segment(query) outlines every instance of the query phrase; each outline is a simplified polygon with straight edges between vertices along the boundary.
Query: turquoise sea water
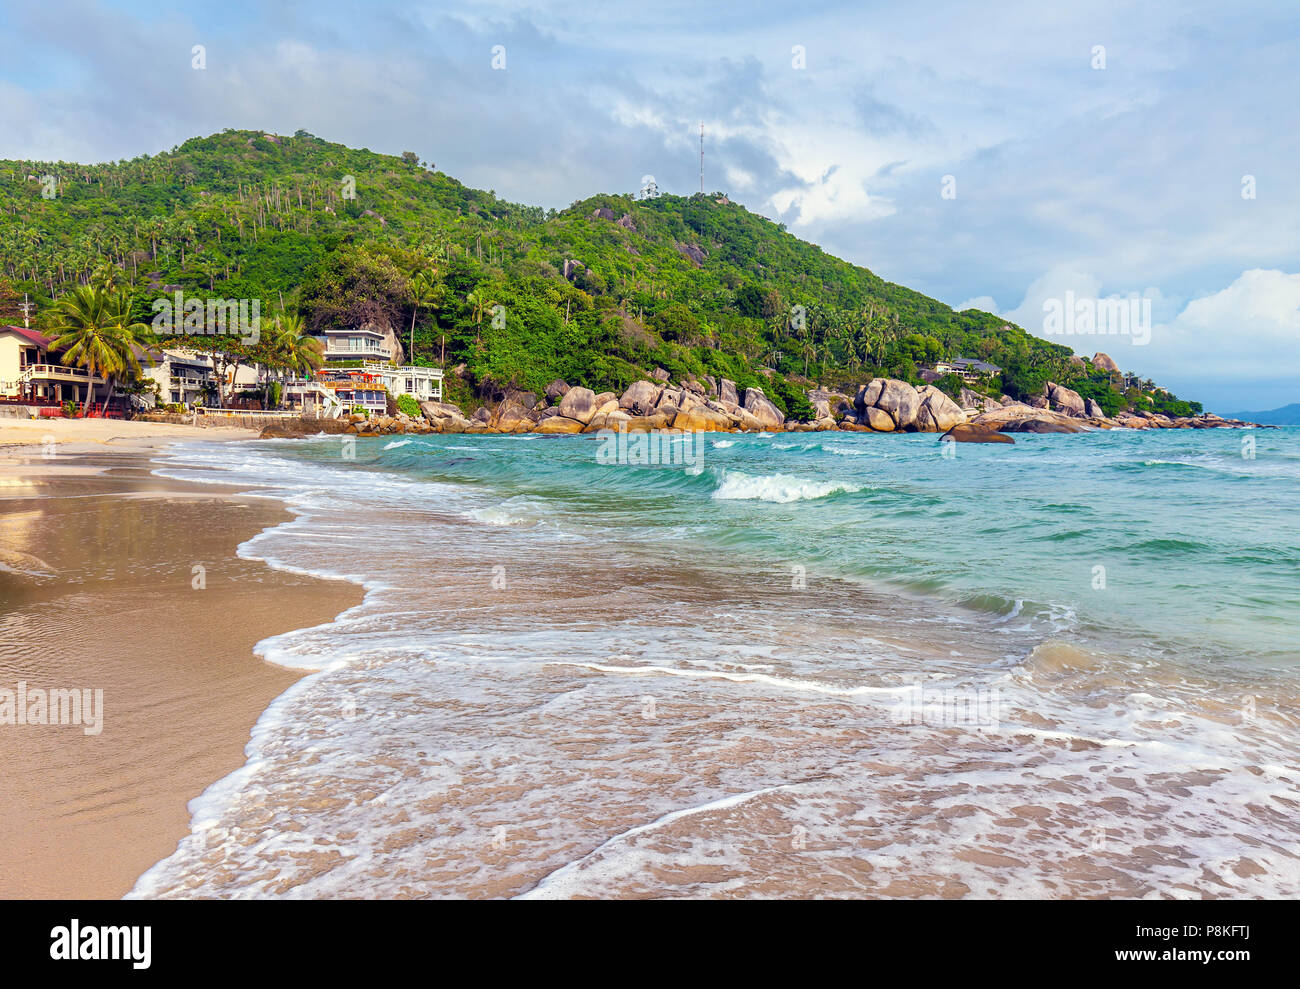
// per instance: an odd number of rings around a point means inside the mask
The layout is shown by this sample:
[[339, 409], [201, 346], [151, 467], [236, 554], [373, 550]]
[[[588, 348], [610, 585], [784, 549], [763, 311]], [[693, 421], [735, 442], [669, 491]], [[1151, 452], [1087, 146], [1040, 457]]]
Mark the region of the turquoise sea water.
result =
[[658, 896], [1300, 896], [1300, 647], [1300, 429], [1019, 435], [1015, 445], [957, 445], [948, 457], [933, 435], [807, 434], [707, 435], [681, 464], [609, 463], [596, 437], [446, 436], [311, 440], [177, 446], [159, 467], [168, 476], [241, 485], [287, 503], [296, 518], [245, 543], [240, 553], [283, 567], [365, 584], [366, 601], [328, 625], [275, 637], [259, 647], [268, 660], [315, 671], [274, 703], [255, 728], [247, 765], [194, 802], [194, 833], [138, 882], [135, 895]]
[[[792, 571], [798, 565], [817, 576], [895, 584], [951, 606], [1040, 615], [1086, 632], [1111, 633], [1191, 661], [1300, 661], [1300, 428], [1261, 431], [1110, 431], [1075, 437], [1020, 435], [1015, 445], [958, 445], [950, 458], [929, 434], [884, 437], [841, 433], [712, 436], [702, 446], [699, 474], [680, 466], [598, 465], [599, 443], [591, 438], [442, 437], [360, 443], [357, 466], [457, 484], [500, 499], [501, 517], [522, 525], [546, 520], [576, 532], [598, 530], [627, 541], [675, 544], [718, 566]], [[314, 453], [333, 459], [332, 443]]]

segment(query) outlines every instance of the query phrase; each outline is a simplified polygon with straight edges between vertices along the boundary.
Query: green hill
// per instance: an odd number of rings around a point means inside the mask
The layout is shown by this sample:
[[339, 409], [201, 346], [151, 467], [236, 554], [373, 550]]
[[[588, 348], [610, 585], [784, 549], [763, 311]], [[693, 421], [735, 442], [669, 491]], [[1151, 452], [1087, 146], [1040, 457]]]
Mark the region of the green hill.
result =
[[[622, 388], [658, 365], [678, 376], [712, 373], [746, 385], [760, 383], [791, 414], [804, 407], [799, 383], [846, 387], [875, 373], [917, 381], [917, 363], [961, 356], [983, 358], [1006, 369], [987, 389], [1029, 396], [1051, 378], [1118, 408], [1133, 401], [1106, 372], [1070, 362], [1071, 349], [1039, 339], [991, 314], [952, 308], [830, 255], [718, 194], [686, 196], [597, 195], [557, 212], [509, 202], [464, 185], [408, 152], [398, 158], [330, 143], [301, 131], [291, 137], [228, 130], [160, 154], [106, 164], [0, 161], [0, 273], [10, 285], [0, 287], [0, 319], [12, 321], [12, 293], [30, 292], [40, 311], [106, 260], [123, 269], [143, 320], [165, 285], [216, 298], [261, 298], [264, 312], [298, 308], [314, 328], [333, 321], [387, 323], [408, 343], [413, 323], [416, 363], [464, 365], [463, 381], [482, 390], [512, 384], [535, 390], [556, 377], [598, 388]], [[1185, 402], [1157, 391], [1154, 405]], [[419, 271], [432, 272], [426, 286], [417, 291]]]

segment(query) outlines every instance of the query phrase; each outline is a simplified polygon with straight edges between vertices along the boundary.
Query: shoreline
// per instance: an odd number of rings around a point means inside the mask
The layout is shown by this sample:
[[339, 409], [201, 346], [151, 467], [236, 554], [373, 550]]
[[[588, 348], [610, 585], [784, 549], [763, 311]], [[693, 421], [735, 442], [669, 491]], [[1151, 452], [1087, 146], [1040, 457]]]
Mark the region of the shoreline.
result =
[[[195, 429], [144, 424], [122, 436], [123, 423], [108, 421], [115, 435], [99, 437], [32, 424], [58, 437], [52, 455], [22, 447], [0, 450], [0, 621], [8, 628], [0, 652], [0, 688], [102, 690], [102, 730], [91, 735], [76, 724], [0, 726], [0, 754], [8, 770], [0, 782], [0, 826], [7, 838], [0, 856], [0, 896], [12, 898], [120, 898], [190, 832], [190, 801], [242, 766], [253, 727], [271, 703], [305, 674], [257, 658], [253, 647], [270, 636], [329, 621], [363, 599], [357, 586], [279, 571], [265, 563], [238, 558], [237, 548], [259, 532], [293, 518], [284, 506], [225, 485], [196, 484], [156, 477], [150, 454], [178, 439], [224, 440], [248, 438], [249, 430]], [[13, 439], [9, 422], [0, 421], [0, 444]]]
[[152, 453], [171, 442], [186, 440], [225, 442], [258, 438], [260, 430], [229, 426], [203, 427], [192, 425], [131, 420], [97, 419], [37, 419], [0, 418], [0, 459], [22, 454], [23, 450], [34, 446], [48, 449], [50, 455], [83, 454], [110, 449], [139, 454]]

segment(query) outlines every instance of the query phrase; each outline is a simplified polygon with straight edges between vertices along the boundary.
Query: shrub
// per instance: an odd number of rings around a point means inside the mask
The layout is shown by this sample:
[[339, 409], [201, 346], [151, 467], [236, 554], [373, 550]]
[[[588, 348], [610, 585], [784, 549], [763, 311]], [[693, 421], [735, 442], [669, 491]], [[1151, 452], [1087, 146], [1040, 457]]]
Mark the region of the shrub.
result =
[[396, 403], [398, 411], [410, 417], [418, 417], [422, 414], [417, 400], [409, 394], [404, 393], [398, 396]]
[[934, 386], [955, 400], [959, 401], [961, 392], [965, 385], [964, 379], [959, 375], [951, 372], [943, 375], [934, 382]]

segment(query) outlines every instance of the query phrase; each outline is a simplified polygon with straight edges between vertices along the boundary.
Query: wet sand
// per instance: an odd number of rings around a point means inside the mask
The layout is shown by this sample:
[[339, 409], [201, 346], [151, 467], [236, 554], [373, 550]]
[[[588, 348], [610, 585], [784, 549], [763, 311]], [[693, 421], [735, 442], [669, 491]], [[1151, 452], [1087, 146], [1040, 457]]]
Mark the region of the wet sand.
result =
[[103, 689], [103, 732], [88, 736], [80, 725], [0, 725], [0, 898], [119, 898], [190, 830], [187, 803], [213, 782], [243, 765], [250, 729], [270, 701], [300, 676], [253, 655], [258, 640], [290, 629], [324, 623], [361, 600], [360, 588], [288, 574], [234, 556], [240, 542], [290, 516], [277, 502], [233, 494], [235, 489], [168, 481], [150, 475], [149, 449], [172, 438], [131, 436], [124, 449], [60, 444], [52, 459], [31, 448], [0, 452], [0, 687]]

